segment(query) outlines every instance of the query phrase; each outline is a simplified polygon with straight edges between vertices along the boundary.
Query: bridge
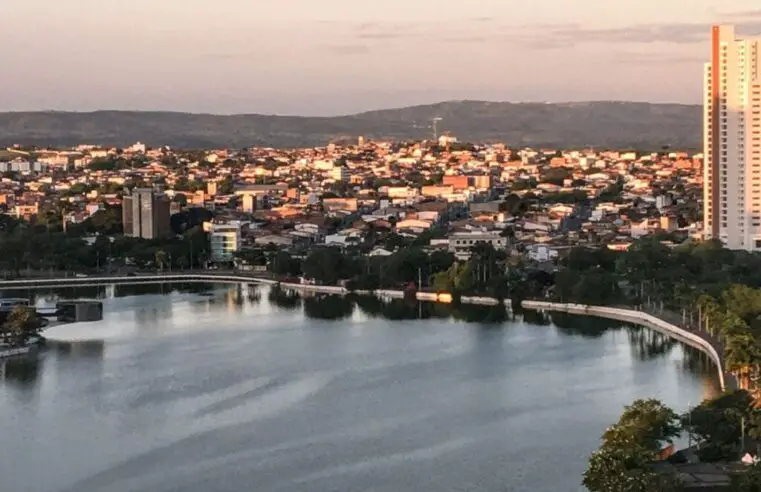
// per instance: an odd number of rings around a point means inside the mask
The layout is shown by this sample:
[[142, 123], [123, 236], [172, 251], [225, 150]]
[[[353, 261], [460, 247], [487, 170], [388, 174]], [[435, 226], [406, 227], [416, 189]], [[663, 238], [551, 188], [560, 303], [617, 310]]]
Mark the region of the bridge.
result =
[[4, 280], [0, 280], [0, 289], [87, 287], [117, 284], [133, 284], [138, 285], [176, 283], [253, 283], [271, 285], [279, 284], [285, 287], [301, 290], [334, 294], [345, 294], [349, 291], [342, 287], [280, 282], [269, 277], [234, 271], [205, 271], [201, 272], [163, 273], [152, 274], [84, 276], [55, 278], [43, 278]]
[[142, 274], [132, 275], [108, 275], [47, 278], [34, 278], [7, 280], [0, 280], [0, 288], [21, 288], [54, 287], [99, 286], [117, 283], [122, 284], [153, 284], [183, 282], [188, 283], [195, 283], [199, 282], [208, 283], [277, 283], [276, 281], [243, 273], [233, 272], [202, 272], [184, 272], [179, 273]]

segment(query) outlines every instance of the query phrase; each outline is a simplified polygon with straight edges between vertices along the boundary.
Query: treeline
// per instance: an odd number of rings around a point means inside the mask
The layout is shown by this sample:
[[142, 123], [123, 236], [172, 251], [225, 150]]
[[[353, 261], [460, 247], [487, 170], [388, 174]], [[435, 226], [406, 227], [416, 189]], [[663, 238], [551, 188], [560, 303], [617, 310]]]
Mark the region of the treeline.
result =
[[305, 277], [323, 285], [344, 285], [351, 290], [401, 289], [411, 287], [460, 295], [477, 293], [503, 299], [518, 299], [542, 296], [552, 284], [553, 275], [545, 270], [508, 256], [505, 251], [495, 250], [491, 245], [481, 244], [472, 248], [470, 257], [467, 261], [458, 260], [453, 253], [442, 249], [428, 253], [421, 245], [402, 248], [389, 256], [366, 256], [336, 247], [317, 247], [304, 257], [298, 257], [273, 247], [267, 247], [238, 253], [238, 257], [250, 264], [267, 267], [270, 272], [279, 277]]
[[7, 276], [19, 276], [22, 272], [41, 271], [93, 272], [130, 266], [141, 268], [172, 268], [179, 269], [204, 267], [211, 256], [208, 235], [202, 230], [200, 223], [211, 218], [192, 209], [172, 217], [172, 226], [176, 235], [170, 238], [153, 240], [125, 237], [121, 233], [121, 209], [114, 207], [97, 212], [80, 224], [72, 224], [65, 230], [53, 230], [45, 226], [26, 223], [4, 214], [0, 214], [0, 271]]
[[577, 247], [569, 250], [555, 267], [537, 264], [520, 255], [509, 254], [483, 243], [473, 247], [468, 261], [459, 260], [448, 250], [429, 251], [424, 245], [398, 245], [394, 253], [387, 256], [370, 256], [361, 254], [356, 248], [316, 247], [306, 255], [296, 256], [272, 246], [239, 253], [239, 257], [252, 264], [267, 266], [273, 274], [284, 276], [304, 276], [326, 285], [344, 284], [355, 289], [401, 288], [411, 283], [430, 290], [526, 299], [538, 298], [589, 304], [641, 306], [672, 311], [697, 322], [699, 308], [698, 301], [708, 296], [719, 299], [737, 283], [753, 289], [761, 288], [761, 256], [743, 251], [730, 251], [713, 241], [691, 243], [673, 247], [655, 238], [649, 237], [635, 242], [626, 252], [613, 251], [604, 246], [597, 248]]
[[553, 298], [563, 301], [583, 302], [604, 304], [614, 302], [696, 312], [698, 299], [703, 295], [719, 297], [734, 284], [742, 284], [754, 288], [761, 288], [761, 255], [724, 249], [718, 241], [693, 242], [673, 247], [666, 245], [657, 238], [648, 237], [635, 242], [626, 252], [616, 252], [603, 247], [597, 249], [573, 248], [561, 262], [561, 268], [555, 279]]

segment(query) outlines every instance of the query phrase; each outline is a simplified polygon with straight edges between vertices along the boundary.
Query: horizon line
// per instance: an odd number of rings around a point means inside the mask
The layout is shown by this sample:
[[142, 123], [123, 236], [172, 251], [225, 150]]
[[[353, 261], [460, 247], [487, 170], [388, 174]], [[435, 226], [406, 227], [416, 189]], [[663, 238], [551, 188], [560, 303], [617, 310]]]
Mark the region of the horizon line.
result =
[[51, 114], [61, 113], [66, 114], [77, 114], [84, 115], [98, 113], [154, 113], [228, 117], [239, 116], [259, 116], [293, 118], [324, 118], [322, 119], [356, 116], [375, 112], [390, 111], [441, 105], [452, 103], [474, 103], [524, 105], [552, 105], [593, 104], [639, 104], [685, 106], [702, 106], [701, 102], [691, 103], [668, 101], [650, 101], [617, 99], [541, 101], [531, 100], [515, 101], [476, 99], [450, 99], [436, 102], [376, 108], [347, 113], [339, 113], [327, 115], [310, 115], [283, 113], [270, 113], [242, 112], [238, 113], [177, 110], [173, 109], [103, 109], [81, 110], [59, 109], [36, 109], [6, 110], [0, 109], [0, 114], [46, 113]]

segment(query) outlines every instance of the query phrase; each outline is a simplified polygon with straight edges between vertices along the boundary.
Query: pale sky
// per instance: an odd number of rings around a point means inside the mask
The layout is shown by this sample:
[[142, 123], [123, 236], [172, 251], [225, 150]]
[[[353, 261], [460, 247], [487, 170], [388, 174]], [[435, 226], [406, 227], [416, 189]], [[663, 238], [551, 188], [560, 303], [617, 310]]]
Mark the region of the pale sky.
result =
[[0, 0], [0, 81], [0, 110], [93, 110], [100, 109], [171, 110], [195, 112], [330, 115], [456, 99], [527, 101], [622, 100], [699, 103], [701, 99], [702, 65], [707, 58], [710, 24], [720, 22], [736, 24], [740, 35], [761, 35], [761, 2], [755, 0], [171, 0]]

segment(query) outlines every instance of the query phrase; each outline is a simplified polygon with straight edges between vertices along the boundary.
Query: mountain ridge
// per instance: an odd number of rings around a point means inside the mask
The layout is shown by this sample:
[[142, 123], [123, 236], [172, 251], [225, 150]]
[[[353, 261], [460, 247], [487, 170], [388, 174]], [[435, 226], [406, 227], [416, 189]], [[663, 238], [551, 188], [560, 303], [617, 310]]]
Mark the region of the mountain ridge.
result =
[[448, 131], [464, 142], [504, 142], [510, 145], [568, 148], [575, 147], [635, 148], [654, 150], [665, 147], [693, 150], [700, 149], [702, 110], [700, 105], [614, 101], [590, 101], [553, 103], [531, 102], [502, 102], [465, 100], [369, 111], [341, 116], [305, 116], [246, 113], [228, 115], [171, 111], [100, 110], [85, 112], [55, 111], [30, 111], [0, 112], [0, 144], [5, 146], [14, 144], [67, 146], [82, 143], [122, 147], [139, 140], [154, 146], [167, 145], [186, 148], [267, 146], [272, 147], [308, 147], [324, 145], [331, 141], [355, 141], [357, 137], [402, 140], [432, 138], [431, 118], [441, 117], [438, 127], [441, 133]]

